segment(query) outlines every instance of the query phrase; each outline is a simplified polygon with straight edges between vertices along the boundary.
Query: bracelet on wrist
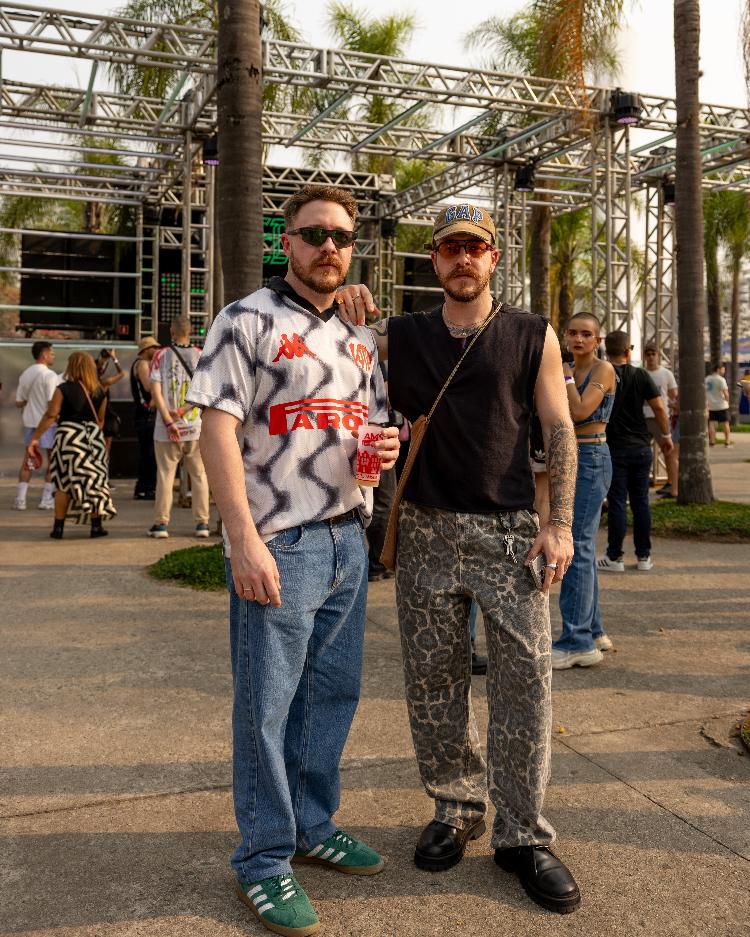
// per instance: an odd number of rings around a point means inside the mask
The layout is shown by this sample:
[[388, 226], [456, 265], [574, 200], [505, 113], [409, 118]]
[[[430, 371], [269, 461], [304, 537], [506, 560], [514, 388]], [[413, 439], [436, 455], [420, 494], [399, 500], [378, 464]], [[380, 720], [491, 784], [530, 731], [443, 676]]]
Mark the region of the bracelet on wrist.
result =
[[565, 384], [574, 384], [575, 382], [573, 377], [571, 376], [565, 376], [564, 379]]
[[170, 428], [174, 426], [176, 424], [173, 422], [167, 422], [169, 423], [165, 423], [165, 427], [168, 428]]
[[572, 530], [572, 523], [562, 518], [554, 517], [550, 517], [547, 524], [563, 529]]

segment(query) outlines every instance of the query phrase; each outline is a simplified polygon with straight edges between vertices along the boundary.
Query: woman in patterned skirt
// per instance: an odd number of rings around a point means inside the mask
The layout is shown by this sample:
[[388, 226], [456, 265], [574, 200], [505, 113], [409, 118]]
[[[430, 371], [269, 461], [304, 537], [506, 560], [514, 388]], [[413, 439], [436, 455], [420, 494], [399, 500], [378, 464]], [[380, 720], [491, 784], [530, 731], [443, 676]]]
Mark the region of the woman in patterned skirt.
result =
[[78, 523], [91, 522], [91, 538], [106, 536], [108, 532], [102, 527], [102, 520], [116, 514], [110, 495], [105, 443], [101, 428], [106, 408], [106, 398], [98, 379], [95, 361], [89, 353], [75, 352], [70, 357], [66, 371], [66, 380], [58, 386], [44, 416], [34, 432], [27, 451], [32, 458], [36, 458], [40, 437], [54, 422], [58, 424], [50, 460], [50, 478], [55, 487], [54, 526], [50, 536], [55, 539], [62, 539], [65, 519], [68, 514]]

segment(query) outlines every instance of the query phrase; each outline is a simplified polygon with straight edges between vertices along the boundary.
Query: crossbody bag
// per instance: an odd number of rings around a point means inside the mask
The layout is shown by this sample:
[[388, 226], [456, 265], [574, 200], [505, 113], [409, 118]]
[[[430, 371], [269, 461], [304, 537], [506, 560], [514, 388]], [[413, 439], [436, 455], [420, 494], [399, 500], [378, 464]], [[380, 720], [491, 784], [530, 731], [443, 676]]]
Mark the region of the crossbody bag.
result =
[[427, 415], [420, 415], [412, 425], [410, 447], [405, 464], [400, 476], [389, 517], [383, 546], [379, 561], [390, 570], [394, 570], [396, 565], [398, 518], [400, 505], [407, 482], [424, 437], [437, 406], [454, 378], [464, 360], [481, 335], [502, 308], [502, 304], [497, 304], [485, 321], [475, 334], [452, 370], [437, 396]]

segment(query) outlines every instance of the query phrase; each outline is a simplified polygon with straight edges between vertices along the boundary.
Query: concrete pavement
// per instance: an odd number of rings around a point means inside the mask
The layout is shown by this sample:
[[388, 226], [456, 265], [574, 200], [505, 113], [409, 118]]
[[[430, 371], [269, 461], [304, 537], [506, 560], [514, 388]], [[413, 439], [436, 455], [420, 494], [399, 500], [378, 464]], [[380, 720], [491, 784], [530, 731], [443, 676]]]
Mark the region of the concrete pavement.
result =
[[[559, 831], [558, 850], [578, 877], [584, 900], [578, 913], [561, 918], [532, 905], [516, 882], [491, 863], [487, 836], [471, 844], [461, 865], [437, 876], [416, 870], [411, 860], [415, 838], [432, 813], [415, 768], [404, 703], [392, 583], [371, 587], [362, 700], [344, 757], [340, 824], [380, 849], [389, 861], [383, 875], [363, 880], [305, 866], [299, 873], [330, 937], [406, 937], [562, 934], [737, 937], [750, 931], [750, 759], [732, 732], [750, 703], [750, 628], [747, 597], [750, 544], [656, 541], [653, 572], [602, 576], [603, 613], [616, 648], [598, 668], [555, 673], [553, 776], [544, 810]], [[0, 934], [54, 937], [235, 937], [265, 933], [232, 894], [227, 858], [236, 838], [230, 798], [229, 676], [225, 597], [154, 582], [144, 569], [164, 552], [194, 542], [186, 537], [148, 540], [149, 506], [129, 501], [130, 485], [118, 483], [118, 517], [105, 541], [93, 541], [73, 527], [61, 543], [48, 540], [49, 514], [38, 511], [11, 512], [13, 455], [2, 453], [0, 486]], [[735, 449], [712, 453], [719, 497], [748, 496], [750, 437], [738, 437]], [[482, 728], [486, 723], [485, 680], [478, 677], [473, 692]], [[192, 530], [189, 512], [175, 509], [174, 531]]]

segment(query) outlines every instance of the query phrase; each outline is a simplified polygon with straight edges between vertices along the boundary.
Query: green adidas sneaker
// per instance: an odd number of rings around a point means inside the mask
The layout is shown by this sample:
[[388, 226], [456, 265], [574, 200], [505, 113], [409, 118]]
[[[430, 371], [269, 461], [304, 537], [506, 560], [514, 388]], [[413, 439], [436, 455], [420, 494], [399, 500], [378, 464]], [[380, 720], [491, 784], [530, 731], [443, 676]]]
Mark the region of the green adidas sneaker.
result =
[[384, 862], [380, 855], [368, 846], [355, 838], [339, 830], [322, 843], [305, 853], [297, 851], [291, 861], [299, 863], [319, 864], [343, 873], [361, 875], [371, 875], [379, 873], [384, 868]]
[[320, 924], [316, 913], [306, 894], [294, 876], [290, 874], [271, 877], [251, 884], [237, 883], [237, 895], [252, 911], [264, 927], [273, 932], [288, 937], [306, 937], [319, 930]]

